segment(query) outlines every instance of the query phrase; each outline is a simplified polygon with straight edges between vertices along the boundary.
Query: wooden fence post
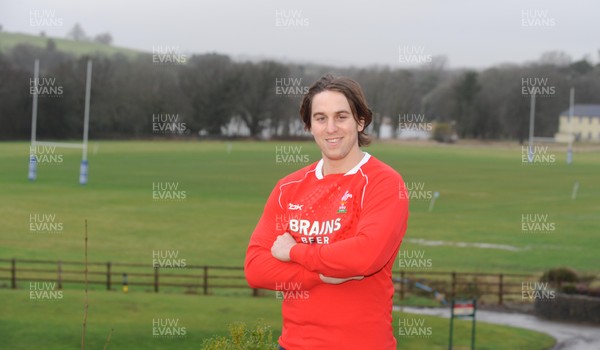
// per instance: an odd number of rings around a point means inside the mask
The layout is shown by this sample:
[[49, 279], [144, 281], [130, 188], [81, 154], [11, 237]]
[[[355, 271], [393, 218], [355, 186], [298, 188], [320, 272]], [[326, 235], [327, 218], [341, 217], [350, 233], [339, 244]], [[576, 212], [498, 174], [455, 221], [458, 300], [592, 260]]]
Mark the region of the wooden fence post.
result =
[[111, 291], [111, 262], [107, 262], [106, 267], [107, 267], [106, 278], [106, 282], [107, 290]]
[[159, 291], [159, 269], [160, 268], [156, 267], [154, 269], [154, 290], [157, 294]]
[[204, 274], [203, 275], [203, 291], [204, 295], [207, 295], [208, 293], [208, 266], [204, 266], [203, 269]]
[[453, 300], [455, 299], [456, 291], [456, 272], [452, 272], [451, 292], [452, 301]]
[[11, 262], [11, 287], [12, 289], [16, 289], [16, 260], [14, 257]]
[[57, 281], [59, 291], [61, 288], [62, 290], [62, 263], [59, 259], [57, 266]]
[[405, 296], [404, 282], [405, 276], [405, 272], [403, 269], [400, 274], [400, 300], [404, 300]]
[[499, 286], [498, 301], [498, 305], [502, 305], [503, 303], [503, 275], [501, 272], [499, 275]]

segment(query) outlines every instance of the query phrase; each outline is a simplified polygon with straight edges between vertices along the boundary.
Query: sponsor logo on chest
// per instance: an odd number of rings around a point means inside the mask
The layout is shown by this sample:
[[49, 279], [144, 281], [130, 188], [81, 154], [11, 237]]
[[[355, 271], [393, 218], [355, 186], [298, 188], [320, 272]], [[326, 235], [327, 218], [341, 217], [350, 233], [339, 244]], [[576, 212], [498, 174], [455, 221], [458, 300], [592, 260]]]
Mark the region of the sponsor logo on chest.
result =
[[[314, 212], [311, 207], [307, 207], [306, 203], [299, 204], [298, 201], [293, 202], [288, 202], [287, 210], [296, 212], [298, 214], [289, 214], [287, 222], [287, 229], [291, 232], [297, 234], [302, 242], [311, 244], [315, 243], [320, 244], [329, 244], [332, 235], [341, 229], [343, 221], [339, 214], [346, 214], [349, 210], [353, 210], [349, 202], [354, 197], [347, 189], [339, 198], [339, 202], [334, 199], [329, 206], [330, 209], [320, 213], [318, 220], [304, 216], [310, 214], [304, 211]], [[341, 191], [336, 195], [340, 196]]]

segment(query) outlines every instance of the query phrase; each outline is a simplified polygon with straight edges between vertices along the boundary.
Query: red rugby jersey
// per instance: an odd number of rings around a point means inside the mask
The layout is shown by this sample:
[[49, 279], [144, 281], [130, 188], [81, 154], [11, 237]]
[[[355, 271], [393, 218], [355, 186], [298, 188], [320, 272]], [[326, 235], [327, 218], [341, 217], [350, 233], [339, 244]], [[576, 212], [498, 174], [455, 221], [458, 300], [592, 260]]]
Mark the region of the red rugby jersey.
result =
[[[345, 174], [331, 174], [324, 177], [322, 172], [323, 160], [292, 173], [279, 181], [269, 197], [262, 216], [251, 237], [245, 260], [246, 279], [251, 287], [281, 291], [277, 294], [284, 299], [282, 307], [283, 329], [279, 342], [286, 350], [353, 349], [397, 349], [392, 327], [392, 300], [394, 292], [391, 270], [407, 227], [409, 212], [408, 195], [401, 176], [387, 165], [366, 153], [361, 162]], [[272, 257], [270, 250], [275, 238], [285, 232], [290, 232], [299, 244], [295, 245], [290, 252], [291, 262], [282, 262]], [[361, 280], [355, 280], [336, 285], [321, 282], [319, 274], [334, 277], [366, 276]]]

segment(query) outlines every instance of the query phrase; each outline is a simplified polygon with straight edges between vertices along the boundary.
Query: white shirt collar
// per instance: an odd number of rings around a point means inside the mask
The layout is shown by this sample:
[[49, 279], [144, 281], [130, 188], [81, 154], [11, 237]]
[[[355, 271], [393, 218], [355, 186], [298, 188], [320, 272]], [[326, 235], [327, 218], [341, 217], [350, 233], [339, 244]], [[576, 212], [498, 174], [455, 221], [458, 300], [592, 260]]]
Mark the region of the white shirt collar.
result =
[[[363, 165], [370, 159], [371, 155], [366, 152], [362, 152], [365, 154], [364, 155], [360, 162], [346, 173], [345, 172], [344, 176], [356, 174], [362, 165]], [[323, 179], [323, 164], [324, 162], [322, 158], [317, 164], [315, 170], [315, 174], [318, 180]]]

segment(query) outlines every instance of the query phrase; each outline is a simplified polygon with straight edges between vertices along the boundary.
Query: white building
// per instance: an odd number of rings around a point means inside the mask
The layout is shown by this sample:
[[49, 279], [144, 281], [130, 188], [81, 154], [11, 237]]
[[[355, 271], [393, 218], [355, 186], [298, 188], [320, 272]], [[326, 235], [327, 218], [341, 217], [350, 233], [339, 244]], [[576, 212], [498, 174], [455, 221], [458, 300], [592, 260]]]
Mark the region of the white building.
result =
[[568, 109], [562, 112], [559, 117], [559, 127], [558, 131], [555, 135], [555, 141], [567, 143], [574, 137], [574, 141], [591, 142], [600, 142], [600, 104], [575, 104], [573, 110], [573, 117], [570, 124], [569, 119], [570, 110]]

